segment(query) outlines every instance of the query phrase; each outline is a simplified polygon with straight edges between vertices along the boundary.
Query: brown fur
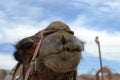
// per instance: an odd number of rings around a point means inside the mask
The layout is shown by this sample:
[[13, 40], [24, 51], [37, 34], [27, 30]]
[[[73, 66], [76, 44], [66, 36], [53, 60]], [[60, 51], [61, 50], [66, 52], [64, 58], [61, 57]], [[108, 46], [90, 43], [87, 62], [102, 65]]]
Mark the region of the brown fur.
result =
[[11, 80], [12, 79], [13, 71], [9, 71], [4, 69], [0, 69], [0, 80]]
[[7, 75], [7, 71], [3, 69], [0, 69], [0, 80], [4, 80], [6, 75]]
[[47, 28], [41, 31], [30, 37], [28, 37], [22, 40], [16, 44], [16, 50], [14, 54], [16, 60], [20, 62], [19, 63], [23, 64], [23, 75], [24, 77], [29, 65], [35, 49], [38, 43], [38, 41], [42, 38], [42, 32], [44, 37], [45, 35], [45, 37], [41, 45], [39, 53], [37, 57], [37, 65], [36, 63], [37, 68], [37, 72], [36, 72], [28, 79], [31, 80], [76, 80], [77, 72], [77, 67], [81, 59], [81, 52], [83, 49], [83, 43], [74, 36], [74, 32], [70, 30], [70, 28], [65, 24], [59, 21], [54, 21], [56, 22], [51, 23]]

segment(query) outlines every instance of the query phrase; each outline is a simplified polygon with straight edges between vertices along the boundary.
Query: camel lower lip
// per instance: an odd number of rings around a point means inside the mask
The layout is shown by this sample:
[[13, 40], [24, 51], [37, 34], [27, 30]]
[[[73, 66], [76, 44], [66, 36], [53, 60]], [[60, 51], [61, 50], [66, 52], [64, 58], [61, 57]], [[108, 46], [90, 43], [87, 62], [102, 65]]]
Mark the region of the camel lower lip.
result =
[[58, 54], [55, 54], [44, 57], [43, 62], [45, 65], [46, 66], [56, 72], [66, 72], [75, 70], [79, 63], [81, 58], [81, 53], [76, 51], [72, 52], [65, 51]]

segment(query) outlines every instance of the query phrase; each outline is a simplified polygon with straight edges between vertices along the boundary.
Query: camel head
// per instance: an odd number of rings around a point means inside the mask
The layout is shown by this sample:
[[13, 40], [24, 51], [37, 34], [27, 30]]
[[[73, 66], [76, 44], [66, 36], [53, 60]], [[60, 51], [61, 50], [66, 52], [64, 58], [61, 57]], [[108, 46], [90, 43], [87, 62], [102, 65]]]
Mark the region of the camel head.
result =
[[51, 70], [52, 71], [59, 73], [66, 72], [74, 71], [76, 70], [79, 63], [80, 63], [81, 57], [81, 53], [83, 49], [83, 42], [78, 39], [78, 38], [74, 36], [74, 32], [70, 29], [68, 25], [64, 24], [65, 23], [58, 21], [56, 21], [48, 25], [48, 27], [41, 31], [30, 37], [28, 37], [22, 40], [16, 44], [16, 50], [14, 54], [16, 60], [17, 60], [21, 63], [23, 63], [24, 67], [24, 72], [26, 72], [27, 67], [28, 69], [28, 65], [29, 65], [34, 52], [39, 40], [41, 40], [42, 36], [44, 37], [43, 42], [42, 40], [41, 47], [39, 49], [38, 54], [36, 60], [36, 68], [38, 73], [43, 71], [47, 69], [46, 68]]

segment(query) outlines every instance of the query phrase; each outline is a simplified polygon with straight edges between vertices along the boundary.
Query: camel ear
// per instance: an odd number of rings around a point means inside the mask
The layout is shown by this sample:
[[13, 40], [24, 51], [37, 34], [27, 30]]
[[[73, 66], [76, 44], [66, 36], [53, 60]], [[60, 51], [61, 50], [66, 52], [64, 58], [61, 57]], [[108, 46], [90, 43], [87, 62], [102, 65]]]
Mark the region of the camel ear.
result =
[[26, 38], [18, 42], [15, 46], [16, 50], [13, 55], [14, 55], [14, 58], [21, 63], [23, 63], [23, 60], [25, 52], [28, 48], [32, 47], [32, 46], [34, 43], [34, 41], [30, 39]]
[[31, 39], [25, 39], [21, 40], [18, 44], [18, 45], [15, 46], [18, 48], [27, 48], [31, 47], [34, 43], [35, 42]]
[[24, 58], [23, 54], [24, 55], [22, 50], [19, 50], [15, 51], [13, 55], [14, 55], [14, 57], [19, 63], [23, 63], [23, 56]]

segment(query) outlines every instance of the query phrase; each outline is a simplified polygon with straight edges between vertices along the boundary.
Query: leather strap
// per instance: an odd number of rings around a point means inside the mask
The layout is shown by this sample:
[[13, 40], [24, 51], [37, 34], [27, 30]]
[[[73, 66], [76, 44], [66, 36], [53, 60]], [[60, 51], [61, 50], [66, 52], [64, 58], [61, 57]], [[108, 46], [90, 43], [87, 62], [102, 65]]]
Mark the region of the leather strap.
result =
[[[31, 62], [35, 61], [36, 57], [38, 54], [38, 52], [41, 46], [42, 40], [43, 42], [44, 37], [42, 35], [42, 37], [38, 43], [38, 44], [34, 52]], [[29, 80], [27, 79], [29, 78], [31, 74], [30, 74], [32, 70], [32, 66], [29, 66], [27, 71], [25, 75], [25, 80]]]
[[[44, 36], [45, 36], [52, 33], [56, 32], [56, 30], [51, 30], [47, 31], [44, 31], [42, 32], [42, 36], [39, 42], [38, 43], [38, 44], [35, 50], [32, 58], [31, 63], [37, 60], [36, 59], [36, 58], [38, 54], [38, 51], [40, 51], [40, 49], [42, 42], [44, 38]], [[33, 75], [31, 73], [33, 68], [32, 68], [31, 64], [28, 68], [27, 72], [26, 72], [24, 80], [29, 80], [27, 79], [31, 76], [29, 75]]]

